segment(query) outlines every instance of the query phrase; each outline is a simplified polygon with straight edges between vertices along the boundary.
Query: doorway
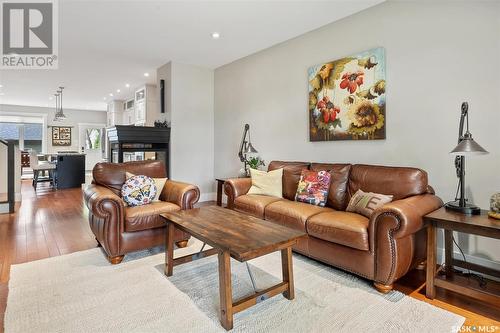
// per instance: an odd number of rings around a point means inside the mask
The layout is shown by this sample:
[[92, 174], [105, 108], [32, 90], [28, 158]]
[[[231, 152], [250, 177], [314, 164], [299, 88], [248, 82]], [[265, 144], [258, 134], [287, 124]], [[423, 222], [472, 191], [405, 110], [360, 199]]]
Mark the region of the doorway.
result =
[[106, 139], [105, 132], [105, 124], [95, 123], [78, 123], [79, 133], [79, 151], [86, 154], [85, 161], [85, 168], [87, 172], [90, 172], [96, 164], [102, 161], [105, 154], [105, 143]]

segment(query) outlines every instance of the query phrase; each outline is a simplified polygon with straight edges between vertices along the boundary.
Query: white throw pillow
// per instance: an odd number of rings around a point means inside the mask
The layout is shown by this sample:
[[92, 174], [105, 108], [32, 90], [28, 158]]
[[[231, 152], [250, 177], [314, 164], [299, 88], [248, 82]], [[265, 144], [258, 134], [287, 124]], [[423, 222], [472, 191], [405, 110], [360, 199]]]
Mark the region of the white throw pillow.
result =
[[282, 168], [267, 172], [254, 169], [250, 169], [251, 181], [252, 179], [252, 185], [247, 194], [257, 194], [277, 197], [282, 198], [282, 184], [283, 168]]

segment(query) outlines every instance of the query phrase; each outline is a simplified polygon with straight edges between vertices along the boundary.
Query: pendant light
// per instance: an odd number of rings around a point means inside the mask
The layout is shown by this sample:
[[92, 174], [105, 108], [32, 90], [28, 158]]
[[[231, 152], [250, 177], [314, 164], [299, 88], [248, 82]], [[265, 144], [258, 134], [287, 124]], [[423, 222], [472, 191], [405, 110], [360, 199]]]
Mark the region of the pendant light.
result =
[[54, 121], [58, 121], [62, 120], [58, 117], [59, 111], [59, 96], [60, 94], [58, 92], [54, 94], [55, 98], [56, 105], [55, 108], [55, 112]]
[[[56, 111], [57, 109], [55, 116], [55, 120], [59, 121], [62, 120], [66, 119], [66, 117], [63, 112], [62, 102], [63, 92], [64, 87], [59, 87], [59, 90], [57, 91], [59, 98], [59, 107], [56, 106]], [[57, 102], [56, 103], [57, 105]]]
[[59, 97], [59, 114], [56, 116], [61, 120], [67, 119], [66, 118], [66, 116], [63, 111], [62, 104], [62, 92], [64, 88], [65, 87], [59, 87], [60, 96]]

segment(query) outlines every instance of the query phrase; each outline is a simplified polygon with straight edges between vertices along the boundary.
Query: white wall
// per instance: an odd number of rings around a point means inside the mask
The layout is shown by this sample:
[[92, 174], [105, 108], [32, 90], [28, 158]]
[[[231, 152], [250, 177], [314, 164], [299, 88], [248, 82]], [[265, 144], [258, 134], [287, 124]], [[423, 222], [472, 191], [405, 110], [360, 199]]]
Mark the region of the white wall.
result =
[[166, 79], [167, 87], [167, 95], [166, 104], [168, 115], [166, 115], [171, 122], [171, 152], [170, 156], [171, 178], [175, 180], [188, 182], [199, 186], [201, 193], [200, 201], [214, 200], [214, 171], [213, 167], [214, 147], [214, 70], [172, 62], [167, 65], [162, 78]]
[[[251, 124], [252, 143], [265, 160], [290, 160], [363, 163], [420, 167], [428, 171], [430, 181], [444, 201], [453, 200], [457, 183], [452, 158], [448, 153], [456, 144], [461, 102], [470, 101], [470, 130], [477, 142], [491, 152], [487, 155], [467, 160], [467, 180], [471, 199], [484, 208], [488, 208], [490, 194], [500, 191], [500, 154], [498, 146], [500, 139], [500, 67], [497, 63], [500, 58], [500, 2], [445, 2], [429, 1], [424, 2], [387, 2], [268, 49], [219, 68], [215, 72], [215, 176], [235, 176], [241, 166], [237, 157], [238, 147], [244, 124]], [[346, 56], [382, 45], [386, 50], [387, 96], [387, 139], [380, 141], [309, 142], [308, 133], [307, 67]], [[499, 242], [495, 240], [475, 237], [460, 237], [460, 243], [470, 254], [490, 260], [500, 260]]]
[[[0, 194], [6, 194], [8, 190], [8, 166], [7, 162], [8, 154], [8, 149], [6, 145], [0, 144], [0, 161], [2, 161], [0, 164]], [[21, 161], [21, 154], [19, 148], [15, 146], [15, 153], [14, 177], [15, 181], [14, 183], [15, 197], [15, 201], [21, 201], [21, 177], [20, 173], [21, 167], [20, 165]]]
[[65, 109], [64, 112], [67, 117], [67, 120], [55, 122], [54, 120], [54, 108], [22, 106], [16, 105], [2, 105], [0, 107], [0, 115], [11, 114], [22, 116], [24, 114], [37, 114], [42, 116], [46, 116], [48, 126], [68, 126], [72, 127], [72, 139], [71, 146], [52, 146], [51, 128], [46, 128], [47, 144], [47, 153], [53, 153], [59, 151], [80, 151], [79, 142], [78, 123], [99, 123], [106, 124], [106, 112], [100, 111], [81, 110]]

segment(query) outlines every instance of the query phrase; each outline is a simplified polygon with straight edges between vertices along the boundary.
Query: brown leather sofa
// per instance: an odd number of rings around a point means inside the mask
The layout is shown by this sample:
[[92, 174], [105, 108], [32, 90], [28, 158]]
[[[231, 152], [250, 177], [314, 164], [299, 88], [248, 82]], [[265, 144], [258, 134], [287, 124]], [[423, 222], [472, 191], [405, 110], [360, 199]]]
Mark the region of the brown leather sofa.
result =
[[[225, 182], [224, 189], [228, 197], [228, 207], [261, 218], [304, 231], [308, 234], [307, 238], [297, 244], [293, 249], [297, 252], [356, 274], [373, 281], [377, 290], [384, 293], [391, 290], [394, 282], [426, 259], [425, 247], [426, 241], [422, 217], [428, 213], [442, 206], [442, 201], [428, 184], [428, 177], [425, 171], [415, 168], [362, 165], [272, 161], [269, 165], [268, 170], [283, 168], [283, 199], [267, 196], [246, 194], [251, 186], [251, 179], [247, 178], [232, 179]], [[293, 201], [302, 169], [321, 170], [329, 170], [332, 177], [326, 208]], [[359, 189], [365, 191], [393, 195], [395, 200], [379, 208], [369, 219], [358, 214], [345, 211], [351, 196]]]
[[[143, 175], [155, 178], [166, 178], [166, 170], [162, 161], [142, 161], [141, 162], [113, 163], [97, 163], [93, 170], [93, 182], [84, 190], [84, 198], [89, 211], [89, 223], [98, 243], [102, 246], [112, 264], [120, 263], [126, 253], [165, 244], [166, 236], [166, 229], [163, 221], [159, 214], [184, 209], [191, 209], [198, 200], [200, 193], [198, 187], [189, 184], [167, 180], [160, 196], [160, 202], [154, 202], [145, 206], [128, 207], [121, 198], [121, 188], [126, 179], [126, 172]], [[176, 229], [175, 235], [176, 245], [180, 247], [185, 247], [189, 238], [188, 234]]]

